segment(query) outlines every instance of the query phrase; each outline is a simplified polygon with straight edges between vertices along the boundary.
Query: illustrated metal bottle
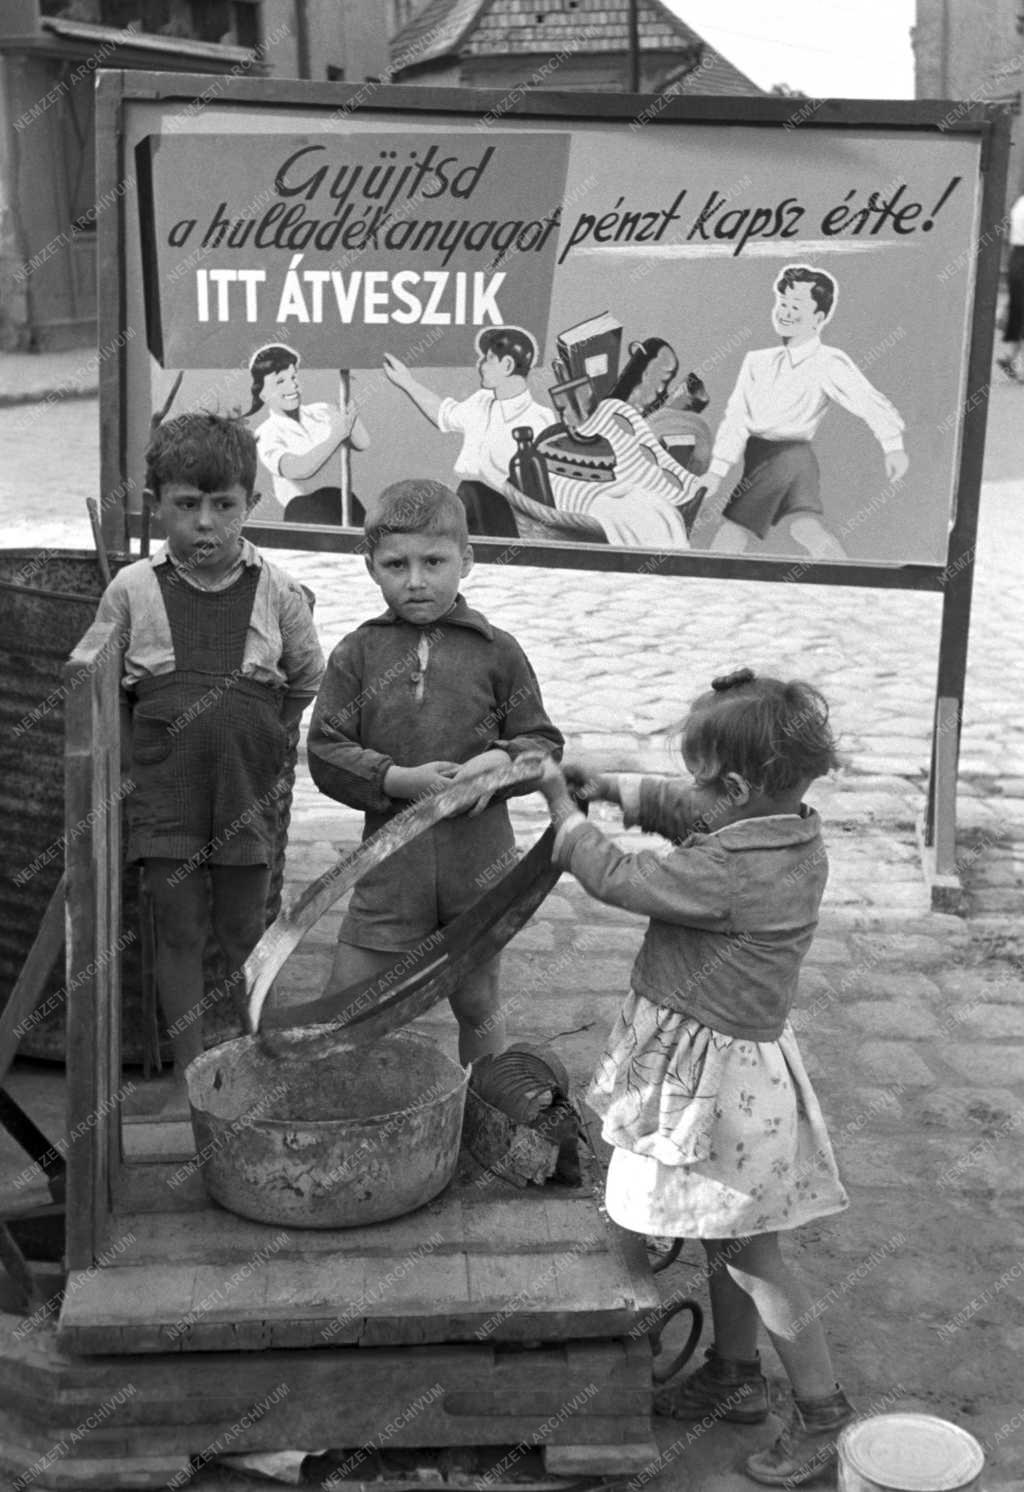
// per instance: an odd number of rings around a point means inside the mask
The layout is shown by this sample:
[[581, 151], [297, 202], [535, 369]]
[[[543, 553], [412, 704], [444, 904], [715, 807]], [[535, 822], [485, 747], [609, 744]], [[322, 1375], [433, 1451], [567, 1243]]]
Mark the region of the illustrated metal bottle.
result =
[[553, 508], [555, 504], [549, 481], [547, 467], [544, 457], [533, 446], [534, 432], [530, 427], [515, 427], [512, 432], [517, 444], [517, 448], [511, 459], [509, 473], [511, 482], [533, 500]]

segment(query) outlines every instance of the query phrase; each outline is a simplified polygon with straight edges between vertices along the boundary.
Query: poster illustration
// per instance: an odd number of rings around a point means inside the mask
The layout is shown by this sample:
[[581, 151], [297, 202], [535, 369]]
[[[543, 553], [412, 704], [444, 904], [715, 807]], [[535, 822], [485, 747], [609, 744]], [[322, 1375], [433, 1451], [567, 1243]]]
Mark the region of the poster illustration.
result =
[[980, 195], [979, 141], [925, 129], [799, 128], [703, 121], [614, 121], [303, 109], [282, 112], [215, 103], [192, 116], [141, 104], [131, 111], [130, 156], [135, 166], [128, 210], [129, 311], [144, 320], [146, 377], [131, 385], [139, 430], [182, 372], [173, 408], [237, 409], [250, 420], [261, 450], [257, 519], [302, 528], [310, 523], [357, 532], [367, 507], [388, 483], [417, 474], [447, 482], [463, 497], [472, 534], [551, 546], [552, 564], [565, 546], [894, 566], [943, 564], [954, 502], [970, 323]]

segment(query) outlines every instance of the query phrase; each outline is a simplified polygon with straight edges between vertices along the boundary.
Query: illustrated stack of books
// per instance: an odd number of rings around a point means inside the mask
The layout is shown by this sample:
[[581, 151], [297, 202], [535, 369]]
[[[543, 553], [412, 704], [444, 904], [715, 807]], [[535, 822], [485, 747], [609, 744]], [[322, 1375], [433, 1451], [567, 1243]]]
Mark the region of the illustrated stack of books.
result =
[[623, 326], [609, 312], [603, 312], [557, 334], [558, 356], [552, 365], [558, 382], [549, 389], [549, 397], [562, 423], [542, 433], [535, 444], [553, 475], [591, 482], [608, 482], [614, 479], [614, 453], [604, 436], [579, 436], [578, 428], [593, 412], [598, 402], [609, 395], [618, 378]]
[[558, 352], [568, 380], [588, 379], [592, 387], [595, 403], [609, 394], [617, 381], [623, 328], [621, 324], [606, 311], [558, 334], [557, 341]]

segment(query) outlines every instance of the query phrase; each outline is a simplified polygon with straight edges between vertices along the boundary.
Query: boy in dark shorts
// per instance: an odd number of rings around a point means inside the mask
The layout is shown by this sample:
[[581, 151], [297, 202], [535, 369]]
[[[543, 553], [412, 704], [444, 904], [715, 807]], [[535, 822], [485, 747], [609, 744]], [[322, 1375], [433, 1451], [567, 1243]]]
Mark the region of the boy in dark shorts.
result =
[[129, 761], [133, 790], [127, 799], [128, 859], [143, 861], [156, 917], [156, 981], [172, 1040], [176, 1079], [202, 1050], [203, 954], [211, 918], [233, 982], [263, 932], [271, 863], [277, 855], [280, 781], [290, 731], [317, 692], [324, 664], [308, 601], [297, 584], [240, 535], [254, 500], [257, 442], [239, 420], [189, 413], [160, 426], [146, 454], [148, 499], [167, 536], [163, 549], [120, 570], [101, 599], [97, 620], [113, 622], [123, 655], [123, 683], [131, 709]]
[[[407, 480], [387, 487], [366, 526], [367, 566], [388, 608], [347, 636], [333, 649], [311, 720], [307, 749], [311, 774], [322, 793], [365, 812], [365, 839], [414, 799], [492, 769], [527, 751], [560, 757], [564, 739], [546, 715], [535, 675], [518, 642], [467, 605], [458, 590], [473, 564], [463, 503], [449, 488], [429, 480]], [[438, 824], [360, 878], [342, 925], [329, 989], [341, 990], [390, 970], [403, 953], [415, 956], [435, 932], [473, 905], [493, 876], [515, 858], [514, 838], [506, 805], [483, 796], [468, 814]], [[459, 1025], [459, 1055], [464, 1064], [505, 1047], [497, 956], [471, 974], [449, 999]]]

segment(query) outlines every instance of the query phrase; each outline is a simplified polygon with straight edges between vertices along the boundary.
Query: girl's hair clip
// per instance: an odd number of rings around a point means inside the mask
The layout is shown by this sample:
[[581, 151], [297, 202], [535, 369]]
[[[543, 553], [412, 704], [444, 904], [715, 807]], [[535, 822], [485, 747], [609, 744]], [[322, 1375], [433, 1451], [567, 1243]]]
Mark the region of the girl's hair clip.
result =
[[712, 690], [718, 693], [722, 693], [734, 688], [754, 681], [756, 674], [749, 668], [745, 667], [726, 675], [717, 677], [712, 680], [711, 685]]

